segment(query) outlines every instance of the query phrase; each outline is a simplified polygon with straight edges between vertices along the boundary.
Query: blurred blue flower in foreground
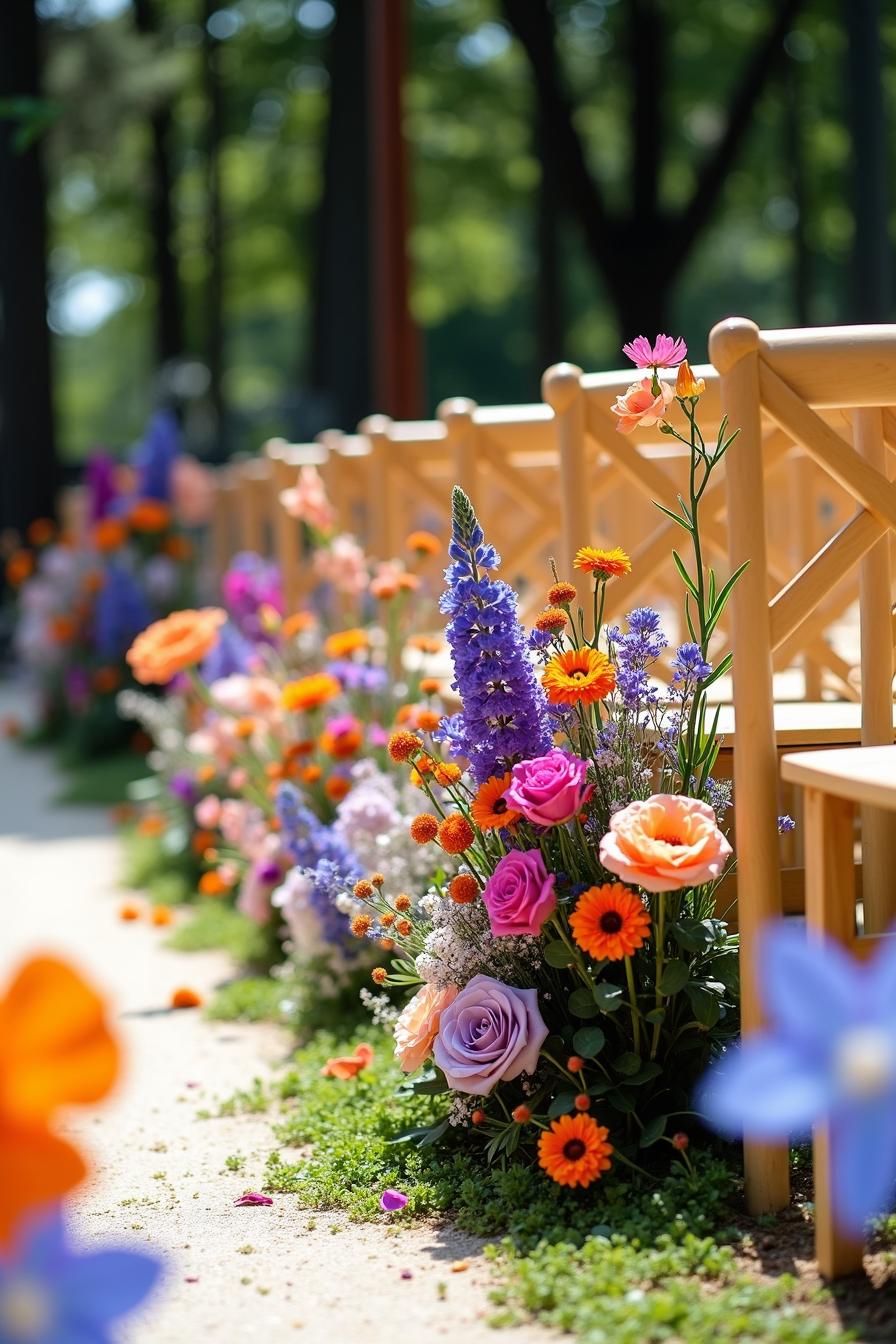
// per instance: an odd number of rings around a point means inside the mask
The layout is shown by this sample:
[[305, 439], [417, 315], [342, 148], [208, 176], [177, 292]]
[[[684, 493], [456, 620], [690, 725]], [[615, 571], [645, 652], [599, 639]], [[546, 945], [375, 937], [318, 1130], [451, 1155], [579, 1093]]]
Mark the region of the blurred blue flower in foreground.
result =
[[712, 1126], [729, 1135], [743, 1134], [758, 1140], [785, 1140], [789, 1135], [805, 1134], [817, 1123], [829, 1124], [834, 1216], [845, 1232], [858, 1235], [869, 1218], [890, 1208], [896, 1177], [896, 938], [887, 938], [871, 960], [860, 964], [840, 945], [783, 922], [769, 926], [760, 942], [757, 959], [764, 1010], [769, 1026], [727, 1053], [701, 1082], [696, 1106]]
[[158, 1279], [162, 1267], [155, 1257], [123, 1249], [77, 1252], [66, 1241], [64, 1225], [58, 1210], [29, 1223], [11, 1252], [0, 1254], [0, 1344], [110, 1344], [109, 1326], [143, 1301]]

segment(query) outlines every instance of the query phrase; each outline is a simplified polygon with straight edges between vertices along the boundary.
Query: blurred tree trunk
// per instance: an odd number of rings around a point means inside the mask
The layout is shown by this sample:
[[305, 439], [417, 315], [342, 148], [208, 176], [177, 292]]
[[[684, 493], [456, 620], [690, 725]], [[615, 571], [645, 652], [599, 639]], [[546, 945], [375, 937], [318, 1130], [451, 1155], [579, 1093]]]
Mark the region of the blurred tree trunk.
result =
[[536, 342], [537, 376], [554, 363], [564, 358], [566, 334], [562, 271], [560, 263], [560, 243], [562, 186], [551, 149], [549, 128], [539, 105], [535, 115], [535, 147], [541, 170], [536, 209], [536, 247], [537, 265], [536, 290]]
[[202, 49], [203, 83], [206, 102], [205, 156], [207, 192], [206, 239], [208, 272], [205, 299], [205, 356], [209, 372], [209, 397], [214, 416], [217, 447], [216, 456], [223, 458], [227, 455], [226, 407], [223, 391], [223, 380], [225, 353], [223, 239], [224, 232], [220, 159], [220, 149], [225, 127], [224, 102], [219, 66], [219, 43], [209, 30], [209, 19], [220, 7], [218, 0], [203, 0], [202, 11], [203, 44]]
[[[47, 320], [47, 241], [46, 192], [40, 136], [22, 145], [21, 122], [6, 117], [0, 120], [0, 388], [0, 526], [23, 530], [34, 517], [53, 516], [59, 477], [55, 450], [50, 335]], [[30, 103], [34, 112], [41, 95], [40, 31], [33, 0], [5, 0], [0, 7], [0, 99], [21, 101], [24, 115]]]
[[775, 0], [768, 27], [749, 54], [729, 100], [726, 127], [717, 145], [696, 171], [696, 187], [685, 205], [673, 213], [661, 204], [659, 191], [663, 167], [661, 128], [664, 112], [663, 11], [657, 0], [627, 0], [627, 55], [631, 80], [632, 168], [628, 209], [609, 210], [599, 181], [591, 169], [575, 121], [574, 109], [555, 57], [555, 24], [550, 0], [502, 0], [504, 16], [527, 54], [535, 82], [547, 153], [553, 158], [566, 210], [579, 226], [588, 253], [604, 281], [623, 338], [642, 331], [652, 334], [667, 327], [671, 296], [676, 283], [713, 214], [726, 181], [752, 125], [754, 113], [783, 52], [783, 43], [803, 0]]
[[329, 110], [322, 169], [323, 190], [315, 225], [309, 380], [315, 400], [312, 431], [330, 427], [351, 428], [374, 407], [370, 334], [371, 290], [369, 217], [364, 205], [368, 195], [368, 150], [366, 134], [368, 103], [365, 51], [365, 15], [362, 3], [340, 4], [329, 42], [327, 65], [329, 76]]
[[877, 0], [844, 0], [843, 12], [848, 41], [846, 66], [849, 118], [852, 141], [852, 179], [851, 192], [854, 227], [851, 284], [846, 315], [848, 321], [863, 322], [885, 321], [891, 319], [887, 181], [887, 128], [883, 94], [883, 76], [880, 34], [880, 8]]
[[811, 281], [807, 235], [808, 201], [802, 128], [802, 101], [800, 76], [797, 68], [791, 68], [784, 83], [784, 112], [786, 153], [791, 172], [790, 190], [795, 209], [795, 218], [793, 231], [794, 283], [793, 293], [794, 321], [797, 326], [808, 326], [811, 321]]
[[[185, 350], [182, 301], [176, 252], [174, 248], [173, 181], [170, 153], [172, 118], [170, 106], [161, 106], [150, 115], [149, 126], [151, 147], [149, 170], [149, 223], [153, 252], [153, 270], [156, 282], [157, 297], [155, 338], [157, 358], [160, 364], [181, 357]], [[158, 33], [158, 17], [153, 0], [134, 0], [134, 17], [138, 32], [153, 35]]]

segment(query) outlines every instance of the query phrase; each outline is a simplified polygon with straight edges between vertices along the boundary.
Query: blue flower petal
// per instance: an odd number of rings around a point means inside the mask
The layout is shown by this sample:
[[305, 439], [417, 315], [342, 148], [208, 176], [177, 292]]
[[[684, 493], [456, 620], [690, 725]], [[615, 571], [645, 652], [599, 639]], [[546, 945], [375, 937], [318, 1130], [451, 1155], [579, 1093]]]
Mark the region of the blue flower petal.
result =
[[831, 1126], [832, 1196], [835, 1216], [845, 1232], [859, 1236], [869, 1218], [891, 1209], [896, 1183], [896, 1089], [891, 1089], [884, 1095], [845, 1107], [834, 1116]]
[[865, 969], [865, 996], [869, 1011], [881, 1025], [892, 1027], [896, 1026], [896, 936], [891, 936], [884, 939]]
[[78, 1256], [68, 1262], [56, 1285], [62, 1313], [67, 1318], [99, 1323], [108, 1322], [128, 1312], [141, 1303], [154, 1286], [161, 1272], [161, 1264], [157, 1259], [140, 1253], [122, 1250], [113, 1250]]
[[818, 1118], [826, 1115], [833, 1101], [833, 1083], [819, 1062], [788, 1043], [768, 1035], [751, 1038], [741, 1046], [731, 1049], [700, 1083], [695, 1105], [711, 1126], [728, 1135], [746, 1134], [754, 1138], [776, 1140], [807, 1132]]
[[843, 948], [829, 939], [808, 938], [804, 926], [783, 922], [771, 926], [763, 934], [757, 960], [765, 1010], [773, 1026], [796, 1041], [820, 1050], [827, 1057], [837, 1036], [859, 1018], [864, 998], [864, 988], [860, 968]]

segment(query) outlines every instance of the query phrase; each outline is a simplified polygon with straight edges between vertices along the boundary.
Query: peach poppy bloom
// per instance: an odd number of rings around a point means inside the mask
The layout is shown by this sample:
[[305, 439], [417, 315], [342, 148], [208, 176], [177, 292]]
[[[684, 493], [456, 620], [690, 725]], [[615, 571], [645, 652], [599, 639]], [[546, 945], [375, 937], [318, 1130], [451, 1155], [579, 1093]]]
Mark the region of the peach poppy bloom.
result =
[[618, 417], [616, 428], [619, 432], [629, 433], [639, 426], [648, 427], [656, 424], [664, 418], [666, 410], [673, 398], [673, 390], [667, 383], [659, 382], [659, 394], [654, 394], [652, 377], [647, 376], [631, 384], [624, 395], [618, 397], [611, 407], [612, 412]]
[[161, 532], [167, 529], [171, 521], [171, 512], [168, 506], [159, 500], [148, 498], [137, 501], [128, 513], [128, 522], [133, 530], [139, 532]]
[[95, 548], [102, 552], [109, 552], [119, 549], [127, 540], [127, 528], [121, 520], [116, 518], [102, 518], [95, 523], [92, 534], [92, 541]]
[[431, 984], [424, 984], [407, 1004], [396, 1021], [394, 1029], [395, 1057], [404, 1073], [410, 1073], [421, 1067], [431, 1055], [433, 1043], [438, 1032], [442, 1012], [454, 1001], [459, 991], [458, 985], [451, 985], [441, 988]]
[[702, 801], [681, 795], [659, 794], [642, 801], [635, 801], [611, 817], [609, 831], [600, 841], [599, 856], [601, 864], [626, 882], [656, 893], [700, 886], [721, 876], [733, 848], [718, 827], [713, 809]]
[[107, 1095], [120, 1069], [120, 1048], [108, 1025], [105, 1003], [71, 966], [55, 958], [40, 956], [25, 963], [0, 1000], [0, 1247], [8, 1245], [19, 1218], [29, 1209], [60, 1199], [84, 1177], [87, 1168], [78, 1151], [48, 1127], [57, 1109], [75, 1104], [92, 1104]]
[[316, 673], [286, 683], [282, 688], [281, 703], [285, 709], [292, 712], [314, 710], [341, 693], [341, 686], [338, 680], [328, 673]]
[[327, 1060], [320, 1071], [321, 1075], [344, 1080], [354, 1077], [370, 1064], [374, 1056], [374, 1051], [368, 1044], [360, 1043], [351, 1056], [333, 1057]]
[[152, 624], [135, 639], [126, 656], [136, 680], [142, 684], [166, 684], [178, 673], [196, 665], [216, 646], [219, 638], [219, 629], [227, 620], [226, 612], [219, 608], [205, 608], [198, 610], [182, 610]]

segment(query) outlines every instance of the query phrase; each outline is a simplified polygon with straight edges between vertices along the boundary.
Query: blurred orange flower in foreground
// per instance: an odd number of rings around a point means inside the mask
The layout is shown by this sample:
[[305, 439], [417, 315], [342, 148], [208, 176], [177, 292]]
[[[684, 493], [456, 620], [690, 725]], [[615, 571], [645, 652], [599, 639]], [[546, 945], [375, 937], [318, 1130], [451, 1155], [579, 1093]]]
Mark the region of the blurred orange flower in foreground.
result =
[[137, 681], [143, 684], [166, 684], [178, 673], [201, 662], [217, 643], [219, 627], [227, 621], [226, 612], [218, 608], [204, 608], [199, 610], [180, 610], [148, 626], [134, 641], [126, 656]]
[[0, 1000], [0, 1247], [8, 1245], [17, 1222], [25, 1211], [57, 1199], [73, 1188], [85, 1175], [86, 1166], [78, 1151], [48, 1128], [55, 1112], [62, 1107], [96, 1102], [106, 1095], [117, 1077], [120, 1063], [120, 1048], [107, 1023], [105, 1003], [71, 966], [50, 956], [39, 956], [24, 964]]
[[344, 1080], [355, 1076], [370, 1064], [374, 1056], [374, 1052], [371, 1046], [365, 1043], [361, 1043], [356, 1048], [352, 1056], [335, 1057], [328, 1059], [320, 1071], [323, 1076], [329, 1076]]

